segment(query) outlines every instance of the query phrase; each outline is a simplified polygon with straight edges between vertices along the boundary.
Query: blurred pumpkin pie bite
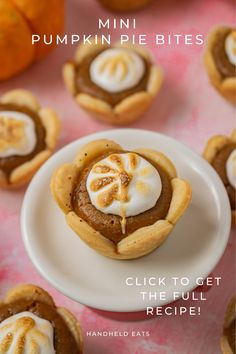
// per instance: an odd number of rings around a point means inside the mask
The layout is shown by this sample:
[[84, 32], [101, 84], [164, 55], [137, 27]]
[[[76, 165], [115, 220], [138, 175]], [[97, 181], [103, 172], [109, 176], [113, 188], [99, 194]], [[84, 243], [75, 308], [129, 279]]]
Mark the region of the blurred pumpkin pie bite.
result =
[[146, 112], [162, 86], [163, 74], [161, 68], [154, 63], [152, 56], [147, 50], [130, 44], [123, 44], [117, 43], [112, 46], [103, 43], [100, 39], [95, 41], [95, 39], [89, 44], [83, 44], [79, 46], [76, 52], [74, 61], [67, 62], [64, 66], [63, 71], [64, 82], [68, 90], [74, 97], [78, 104], [92, 115], [105, 122], [117, 125], [122, 124], [129, 124], [137, 119]]
[[213, 85], [219, 92], [224, 98], [235, 104], [236, 104], [236, 28], [223, 26], [219, 26], [214, 29], [209, 35], [207, 46], [205, 54], [205, 64], [210, 80]]
[[217, 135], [210, 138], [207, 143], [203, 153], [203, 157], [209, 162], [216, 171], [221, 179], [226, 189], [228, 195], [231, 208], [232, 212], [232, 224], [236, 226], [236, 128], [229, 137], [222, 135]]
[[78, 320], [67, 309], [57, 307], [52, 298], [45, 290], [34, 285], [28, 284], [17, 286], [9, 291], [0, 306], [0, 350], [1, 354], [19, 353], [31, 354], [29, 353], [58, 354], [82, 354], [83, 349], [82, 332]]
[[51, 191], [57, 203], [65, 215], [67, 223], [82, 240], [89, 246], [100, 253], [108, 257], [118, 259], [129, 259], [138, 258], [151, 252], [161, 245], [169, 235], [189, 204], [191, 197], [191, 187], [188, 182], [177, 177], [177, 173], [173, 164], [163, 153], [149, 149], [138, 149], [134, 151], [127, 151], [115, 142], [105, 139], [91, 142], [84, 146], [78, 153], [73, 163], [66, 164], [57, 169], [51, 179]]
[[60, 125], [58, 115], [51, 108], [41, 108], [37, 100], [30, 91], [20, 90], [7, 91], [0, 99], [0, 188], [7, 188], [18, 187], [28, 182], [39, 168], [49, 157], [52, 153], [56, 145], [60, 130]]

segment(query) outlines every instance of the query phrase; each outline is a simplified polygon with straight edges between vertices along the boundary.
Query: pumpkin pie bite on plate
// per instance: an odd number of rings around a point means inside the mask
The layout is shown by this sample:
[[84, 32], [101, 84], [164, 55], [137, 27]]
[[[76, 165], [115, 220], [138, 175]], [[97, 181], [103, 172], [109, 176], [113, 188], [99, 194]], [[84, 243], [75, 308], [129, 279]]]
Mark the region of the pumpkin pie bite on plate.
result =
[[142, 115], [148, 108], [161, 87], [163, 79], [163, 74], [161, 69], [153, 63], [153, 58], [147, 50], [130, 44], [121, 45], [117, 43], [113, 46], [106, 45], [99, 41], [91, 43], [93, 44], [81, 45], [77, 50], [75, 60], [65, 64], [63, 70], [63, 75], [65, 84], [80, 106], [94, 116], [108, 123], [117, 125], [130, 123]]
[[236, 296], [234, 296], [228, 305], [225, 316], [223, 328], [223, 333], [221, 339], [221, 349], [223, 354], [235, 354], [236, 352]]
[[209, 36], [207, 47], [205, 55], [205, 65], [210, 79], [215, 88], [228, 100], [236, 104], [236, 28], [226, 27], [216, 27]]
[[9, 291], [3, 302], [0, 303], [0, 354], [19, 353], [23, 353], [28, 354], [33, 353], [56, 354], [82, 354], [82, 332], [78, 321], [66, 308], [57, 308], [51, 296], [44, 290], [34, 285], [20, 285]]
[[14, 90], [8, 92], [0, 98], [0, 188], [5, 188], [18, 187], [29, 181], [38, 169], [48, 158], [52, 153], [56, 145], [60, 129], [59, 119], [57, 115], [53, 110], [46, 108], [41, 108], [37, 100], [30, 92], [23, 90]]
[[191, 197], [191, 188], [188, 182], [177, 177], [176, 169], [172, 163], [163, 153], [148, 149], [138, 149], [134, 151], [123, 150], [121, 146], [110, 140], [103, 139], [91, 142], [84, 146], [78, 153], [73, 163], [64, 165], [57, 169], [51, 179], [51, 191], [57, 203], [64, 213], [68, 224], [85, 243], [100, 253], [111, 258], [122, 259], [129, 259], [138, 258], [151, 252], [163, 243], [189, 204]]
[[213, 136], [207, 143], [205, 149], [203, 153], [203, 157], [211, 164], [216, 171], [220, 177], [225, 186], [229, 199], [231, 207], [232, 213], [232, 224], [235, 225], [236, 221], [236, 128], [232, 133], [230, 137], [219, 135]]

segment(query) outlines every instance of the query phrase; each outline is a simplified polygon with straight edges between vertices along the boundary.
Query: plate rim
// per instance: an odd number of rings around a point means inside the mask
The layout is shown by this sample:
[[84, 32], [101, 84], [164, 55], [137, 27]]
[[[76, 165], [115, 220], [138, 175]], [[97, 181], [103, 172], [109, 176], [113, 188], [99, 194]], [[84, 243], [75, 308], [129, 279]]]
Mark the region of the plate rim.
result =
[[[201, 275], [204, 279], [212, 272], [222, 257], [227, 246], [230, 235], [231, 223], [231, 210], [227, 194], [220, 178], [212, 166], [202, 158], [202, 156], [193, 150], [184, 143], [165, 134], [144, 129], [122, 128], [117, 129], [110, 129], [86, 135], [79, 138], [67, 144], [54, 153], [43, 165], [36, 173], [28, 186], [24, 196], [21, 209], [20, 222], [21, 234], [26, 252], [32, 264], [43, 278], [51, 285], [65, 296], [85, 306], [91, 307], [99, 310], [106, 311], [130, 313], [140, 311], [145, 311], [145, 303], [142, 307], [130, 309], [126, 308], [116, 309], [108, 304], [104, 306], [96, 304], [96, 300], [86, 302], [78, 296], [73, 296], [58, 283], [57, 280], [53, 279], [49, 276], [47, 274], [43, 267], [35, 260], [30, 242], [27, 236], [26, 223], [27, 225], [27, 203], [32, 190], [37, 180], [51, 162], [51, 160], [56, 159], [64, 150], [71, 149], [79, 143], [82, 144], [94, 139], [102, 138], [102, 134], [108, 135], [116, 133], [121, 134], [124, 132], [150, 134], [157, 137], [161, 137], [188, 150], [188, 153], [196, 159], [205, 165], [209, 172], [220, 186], [222, 193], [218, 193], [225, 199], [225, 208], [227, 216], [225, 223], [225, 229], [221, 251], [218, 256], [210, 263], [212, 264], [208, 267], [212, 269], [206, 271]], [[173, 300], [168, 299], [162, 302], [162, 307], [173, 302]], [[190, 292], [197, 286], [193, 285], [186, 290], [186, 287], [181, 289]], [[108, 139], [110, 137], [103, 137]]]

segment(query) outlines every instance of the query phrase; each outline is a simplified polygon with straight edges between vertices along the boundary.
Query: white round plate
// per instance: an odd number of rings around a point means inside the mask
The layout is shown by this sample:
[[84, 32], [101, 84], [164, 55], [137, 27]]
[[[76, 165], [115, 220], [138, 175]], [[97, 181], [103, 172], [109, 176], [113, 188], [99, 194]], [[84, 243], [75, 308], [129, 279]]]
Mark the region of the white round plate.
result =
[[[224, 252], [230, 232], [231, 214], [227, 195], [223, 185], [218, 176], [211, 166], [199, 156], [181, 143], [164, 135], [142, 130], [126, 129], [118, 129], [99, 133], [84, 137], [68, 145], [51, 157], [38, 172], [33, 179], [26, 193], [22, 209], [21, 222], [22, 231], [25, 247], [33, 263], [42, 275], [57, 289], [74, 300], [89, 306], [102, 310], [122, 312], [142, 311], [148, 306], [160, 306], [173, 301], [173, 291], [189, 291], [196, 287], [195, 282], [198, 277], [206, 277], [212, 271]], [[190, 206], [165, 243], [151, 254], [137, 260], [125, 261], [113, 260], [100, 255], [81, 241], [67, 225], [64, 216], [52, 198], [50, 191], [50, 179], [54, 170], [62, 164], [73, 160], [79, 148], [90, 141], [105, 138], [114, 140], [126, 149], [130, 150], [140, 147], [154, 148], [163, 152], [174, 162], [180, 177], [187, 179], [192, 184], [193, 194], [192, 201]], [[140, 283], [144, 277], [166, 277], [166, 286], [126, 286], [126, 277], [138, 278]], [[166, 301], [152, 300], [142, 300], [140, 291], [166, 291]], [[190, 285], [174, 287], [172, 277], [190, 277]]]

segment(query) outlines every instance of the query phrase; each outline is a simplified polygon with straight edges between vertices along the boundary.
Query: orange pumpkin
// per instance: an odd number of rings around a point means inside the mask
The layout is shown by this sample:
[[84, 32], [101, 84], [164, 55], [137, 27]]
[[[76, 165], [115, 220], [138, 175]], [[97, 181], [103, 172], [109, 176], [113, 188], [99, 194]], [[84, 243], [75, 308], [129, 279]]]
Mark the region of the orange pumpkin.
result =
[[62, 33], [64, 25], [64, 0], [0, 0], [0, 81], [11, 77], [23, 70], [36, 60], [45, 56], [53, 47], [54, 43], [47, 45], [41, 40], [36, 44], [32, 46], [32, 34], [45, 35], [56, 35]]

